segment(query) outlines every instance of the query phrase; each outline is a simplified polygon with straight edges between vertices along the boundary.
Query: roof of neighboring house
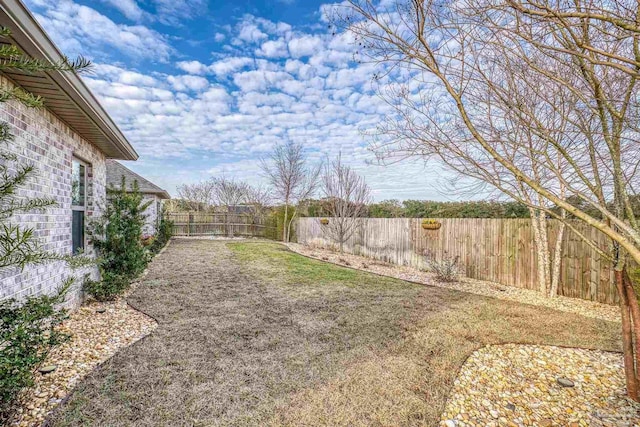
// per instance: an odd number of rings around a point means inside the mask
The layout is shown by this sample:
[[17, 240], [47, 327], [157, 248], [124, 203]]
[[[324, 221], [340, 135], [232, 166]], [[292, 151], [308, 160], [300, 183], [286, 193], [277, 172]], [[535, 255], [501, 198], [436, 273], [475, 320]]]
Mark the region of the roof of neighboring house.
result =
[[[109, 158], [128, 160], [136, 160], [138, 155], [109, 115], [100, 104], [77, 73], [65, 71], [52, 71], [33, 73], [21, 72], [17, 70], [8, 70], [2, 72], [17, 84], [32, 93], [43, 97], [46, 108], [67, 124], [82, 137], [100, 149]], [[0, 24], [11, 30], [11, 40], [4, 41], [5, 44], [10, 42], [14, 44], [28, 56], [32, 58], [58, 62], [64, 57], [23, 3], [19, 0], [1, 0], [0, 5]]]
[[107, 185], [110, 186], [119, 187], [122, 181], [122, 177], [124, 176], [127, 189], [131, 190], [135, 181], [137, 181], [139, 187], [139, 191], [144, 194], [154, 194], [162, 199], [170, 199], [168, 192], [127, 168], [115, 160], [107, 160]]

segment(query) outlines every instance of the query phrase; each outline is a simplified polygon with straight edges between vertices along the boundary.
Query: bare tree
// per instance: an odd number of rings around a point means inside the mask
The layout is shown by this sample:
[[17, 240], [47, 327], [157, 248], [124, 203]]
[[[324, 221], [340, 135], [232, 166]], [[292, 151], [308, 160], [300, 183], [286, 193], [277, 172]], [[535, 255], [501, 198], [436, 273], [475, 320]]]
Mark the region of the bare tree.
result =
[[340, 155], [334, 161], [326, 161], [322, 178], [322, 190], [327, 201], [327, 207], [330, 215], [329, 222], [323, 226], [323, 230], [327, 236], [338, 244], [341, 254], [344, 250], [344, 245], [353, 235], [356, 231], [358, 226], [358, 219], [366, 215], [367, 205], [371, 202], [370, 190], [363, 177], [359, 175], [350, 167], [342, 162]]
[[247, 193], [245, 203], [252, 206], [256, 214], [263, 215], [268, 208], [271, 204], [273, 196], [270, 188], [261, 185], [253, 186], [247, 184]]
[[274, 191], [274, 195], [284, 204], [283, 242], [289, 242], [291, 234], [291, 226], [299, 209], [294, 209], [293, 214], [289, 217], [290, 206], [297, 206], [302, 201], [309, 199], [317, 189], [321, 165], [309, 166], [302, 145], [290, 142], [276, 147], [271, 155], [266, 159], [261, 159], [261, 166], [263, 171]]
[[[266, 218], [266, 214], [271, 205], [272, 198], [271, 189], [261, 185], [254, 186], [248, 185], [247, 190], [246, 204], [251, 206], [254, 214], [252, 222], [254, 227], [253, 234], [255, 235], [257, 230], [254, 228], [257, 226], [264, 226], [265, 224], [264, 219]], [[263, 227], [262, 232], [266, 231]]]
[[[636, 0], [584, 0], [464, 0], [453, 2], [434, 0], [401, 0], [379, 3], [368, 0], [347, 0], [346, 8], [336, 10], [335, 22], [353, 32], [362, 47], [361, 56], [384, 64], [378, 77], [381, 92], [392, 108], [391, 119], [378, 129], [388, 142], [375, 147], [388, 155], [400, 153], [438, 159], [456, 172], [481, 180], [507, 195], [531, 207], [535, 213], [556, 218], [613, 263], [621, 308], [627, 387], [629, 396], [638, 401], [638, 368], [640, 364], [640, 306], [625, 264], [628, 257], [640, 263], [640, 225], [631, 201], [636, 196], [640, 158], [638, 84], [640, 73], [640, 9]], [[613, 250], [608, 252], [598, 246], [567, 217], [577, 218], [611, 238]], [[385, 73], [403, 69], [404, 84], [389, 84]], [[571, 198], [581, 201], [580, 205], [570, 203]]]
[[183, 200], [189, 205], [190, 209], [198, 211], [205, 210], [214, 204], [214, 186], [213, 181], [209, 180], [196, 183], [180, 185], [177, 189], [178, 197]]
[[226, 211], [225, 218], [225, 228], [229, 237], [234, 237], [234, 232], [233, 225], [231, 221], [232, 216], [236, 213], [235, 209], [246, 202], [250, 191], [250, 187], [246, 182], [224, 177], [214, 178], [210, 180], [213, 190], [213, 196], [218, 206], [224, 207]]

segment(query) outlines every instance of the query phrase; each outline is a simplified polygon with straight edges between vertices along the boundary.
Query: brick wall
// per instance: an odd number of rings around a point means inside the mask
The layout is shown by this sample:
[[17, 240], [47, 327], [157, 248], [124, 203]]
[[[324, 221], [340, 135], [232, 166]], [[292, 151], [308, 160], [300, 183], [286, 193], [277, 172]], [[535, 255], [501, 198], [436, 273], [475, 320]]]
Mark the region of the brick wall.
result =
[[[73, 156], [77, 157], [88, 164], [87, 201], [85, 224], [100, 212], [105, 200], [106, 168], [104, 154], [77, 134], [46, 109], [30, 109], [15, 101], [0, 103], [0, 120], [10, 123], [15, 139], [5, 149], [16, 154], [21, 162], [36, 165], [37, 174], [19, 192], [19, 196], [53, 198], [58, 205], [43, 212], [34, 212], [15, 216], [10, 222], [34, 228], [45, 249], [63, 254], [70, 254], [72, 249], [71, 220], [71, 173]], [[79, 277], [69, 295], [67, 305], [76, 306], [82, 301], [81, 280], [88, 272], [94, 279], [99, 276], [96, 266], [73, 270], [64, 263], [58, 262], [35, 266], [31, 266], [22, 271], [16, 268], [0, 272], [0, 300], [13, 297], [19, 299], [27, 296], [53, 292], [67, 276]], [[0, 75], [0, 85], [10, 85], [8, 81]], [[93, 249], [88, 245], [85, 252], [93, 257]]]

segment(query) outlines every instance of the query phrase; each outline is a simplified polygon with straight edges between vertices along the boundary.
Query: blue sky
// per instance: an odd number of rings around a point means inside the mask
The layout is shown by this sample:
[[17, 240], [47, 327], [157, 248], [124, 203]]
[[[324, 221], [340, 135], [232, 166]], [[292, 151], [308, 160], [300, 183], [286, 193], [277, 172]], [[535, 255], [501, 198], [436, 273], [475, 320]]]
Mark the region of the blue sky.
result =
[[393, 198], [447, 199], [436, 188], [441, 171], [433, 165], [426, 167], [420, 162], [406, 162], [385, 167], [377, 164], [363, 133], [373, 128], [390, 109], [377, 95], [371, 81], [376, 65], [354, 62], [352, 38], [347, 34], [331, 34], [325, 13], [330, 4], [311, 0], [234, 1], [208, 0], [26, 0], [27, 5], [62, 51], [70, 56], [83, 55], [95, 62], [94, 71], [84, 78], [141, 156], [139, 161], [124, 164], [175, 194], [176, 186], [222, 174], [256, 183], [262, 181], [258, 160], [268, 154], [274, 145], [288, 140], [303, 143], [310, 157], [316, 161], [342, 152], [343, 158], [365, 176], [377, 200]]

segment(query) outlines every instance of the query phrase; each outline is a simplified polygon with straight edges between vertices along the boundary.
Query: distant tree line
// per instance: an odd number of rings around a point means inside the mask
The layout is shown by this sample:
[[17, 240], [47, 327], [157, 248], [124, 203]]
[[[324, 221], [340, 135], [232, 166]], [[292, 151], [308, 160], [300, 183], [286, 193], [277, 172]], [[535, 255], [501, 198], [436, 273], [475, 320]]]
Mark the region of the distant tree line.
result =
[[[524, 204], [516, 202], [488, 201], [465, 201], [447, 202], [424, 200], [406, 200], [401, 202], [396, 199], [367, 204], [363, 216], [375, 218], [426, 218], [430, 217], [447, 218], [529, 218], [529, 209]], [[331, 216], [327, 208], [328, 200], [309, 200], [306, 202], [307, 210], [300, 215], [312, 217]]]
[[[530, 209], [522, 203], [513, 201], [453, 201], [411, 200], [400, 201], [395, 199], [391, 199], [368, 204], [362, 212], [364, 217], [379, 218], [530, 218]], [[291, 219], [298, 215], [304, 217], [318, 217], [331, 216], [329, 199], [305, 199], [299, 209], [288, 205], [292, 212], [286, 216]], [[214, 210], [213, 206], [183, 199], [172, 199], [170, 209], [172, 211], [187, 211], [192, 210], [201, 211]], [[571, 195], [567, 200], [570, 204], [590, 212], [595, 217], [601, 216], [597, 211]], [[279, 210], [277, 208], [284, 208], [285, 204], [274, 204], [267, 202], [269, 206], [258, 204], [263, 212]], [[635, 212], [640, 212], [640, 196], [631, 200]]]

